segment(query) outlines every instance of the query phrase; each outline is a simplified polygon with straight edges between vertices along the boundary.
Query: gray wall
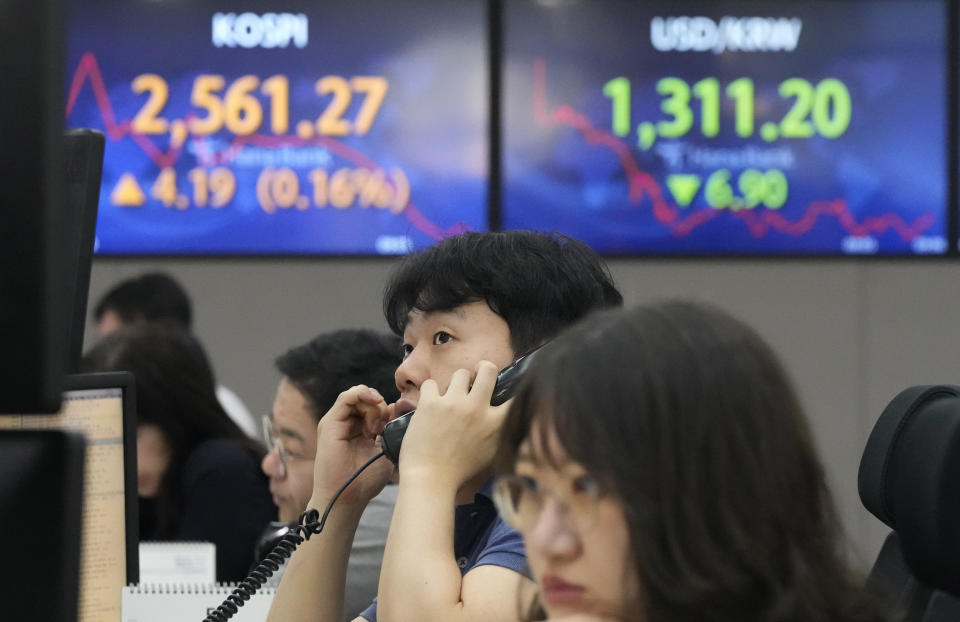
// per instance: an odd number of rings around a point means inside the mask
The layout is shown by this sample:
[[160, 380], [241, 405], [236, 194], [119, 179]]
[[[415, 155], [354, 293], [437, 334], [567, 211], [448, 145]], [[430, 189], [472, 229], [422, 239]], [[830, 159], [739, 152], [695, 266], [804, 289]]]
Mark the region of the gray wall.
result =
[[[953, 310], [960, 309], [960, 296], [952, 285], [958, 268], [952, 263], [932, 261], [782, 260], [673, 261], [629, 259], [609, 262], [628, 305], [666, 297], [691, 297], [716, 303], [750, 322], [772, 343], [791, 371], [805, 403], [847, 529], [863, 565], [872, 562], [887, 529], [861, 508], [856, 490], [856, 473], [862, 447], [876, 418], [893, 395], [911, 384], [960, 382], [959, 333], [952, 325]], [[380, 293], [391, 262], [379, 259], [293, 260], [99, 260], [95, 261], [91, 283], [91, 306], [113, 282], [149, 269], [164, 269], [180, 279], [192, 295], [195, 307], [195, 328], [208, 349], [220, 381], [237, 392], [254, 414], [268, 410], [277, 378], [271, 364], [274, 356], [322, 331], [345, 327], [385, 328], [380, 311]]]

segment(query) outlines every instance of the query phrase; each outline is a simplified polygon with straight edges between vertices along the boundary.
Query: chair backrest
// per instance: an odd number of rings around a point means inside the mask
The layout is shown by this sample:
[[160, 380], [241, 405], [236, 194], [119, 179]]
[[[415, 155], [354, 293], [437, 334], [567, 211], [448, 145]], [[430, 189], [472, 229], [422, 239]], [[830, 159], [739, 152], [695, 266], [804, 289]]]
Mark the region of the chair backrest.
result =
[[960, 619], [960, 599], [955, 598], [937, 590], [933, 595], [927, 607], [921, 622], [955, 622]]
[[941, 611], [960, 594], [960, 497], [960, 386], [913, 386], [899, 393], [882, 413], [868, 439], [860, 465], [858, 484], [861, 499], [865, 507], [894, 531], [885, 543], [870, 576], [869, 586], [906, 612], [909, 620], [925, 620], [935, 599]]
[[911, 568], [904, 559], [899, 538], [896, 532], [891, 532], [887, 537], [872, 569], [867, 579], [867, 589], [879, 596], [892, 607], [905, 614], [905, 622], [921, 622], [935, 592], [933, 588], [921, 582], [915, 577]]

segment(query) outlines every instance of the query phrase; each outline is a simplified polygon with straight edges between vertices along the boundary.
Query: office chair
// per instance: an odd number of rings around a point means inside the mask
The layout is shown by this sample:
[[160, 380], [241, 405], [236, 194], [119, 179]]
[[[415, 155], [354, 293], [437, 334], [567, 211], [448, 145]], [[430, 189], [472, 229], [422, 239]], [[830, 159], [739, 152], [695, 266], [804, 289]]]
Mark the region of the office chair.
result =
[[887, 538], [868, 579], [868, 586], [906, 614], [907, 622], [937, 622], [960, 619], [960, 513], [960, 386], [918, 386], [906, 389], [896, 396], [884, 410], [870, 434], [861, 460], [858, 478], [859, 493], [864, 506], [893, 531]]

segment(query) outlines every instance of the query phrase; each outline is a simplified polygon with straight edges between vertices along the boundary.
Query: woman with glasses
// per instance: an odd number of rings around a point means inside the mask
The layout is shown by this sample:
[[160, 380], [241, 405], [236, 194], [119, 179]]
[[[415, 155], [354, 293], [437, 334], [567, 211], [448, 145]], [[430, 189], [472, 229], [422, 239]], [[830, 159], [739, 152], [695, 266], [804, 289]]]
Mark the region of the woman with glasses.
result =
[[722, 312], [696, 304], [673, 302], [596, 315], [542, 350], [514, 400], [502, 432], [499, 463], [504, 474], [495, 485], [495, 500], [504, 519], [523, 534], [530, 568], [540, 587], [540, 615], [550, 619], [670, 622], [879, 621], [888, 619], [847, 566], [837, 518], [797, 395], [773, 352], [753, 330]]
[[130, 371], [135, 379], [137, 418], [137, 462], [141, 540], [212, 541], [216, 546], [216, 572], [218, 581], [237, 581], [244, 577], [253, 560], [254, 544], [265, 526], [276, 514], [265, 477], [258, 467], [265, 448], [248, 438], [225, 412], [216, 397], [214, 377], [202, 347], [188, 332], [172, 325], [156, 323], [137, 323], [123, 327], [103, 338], [83, 357], [82, 371]]

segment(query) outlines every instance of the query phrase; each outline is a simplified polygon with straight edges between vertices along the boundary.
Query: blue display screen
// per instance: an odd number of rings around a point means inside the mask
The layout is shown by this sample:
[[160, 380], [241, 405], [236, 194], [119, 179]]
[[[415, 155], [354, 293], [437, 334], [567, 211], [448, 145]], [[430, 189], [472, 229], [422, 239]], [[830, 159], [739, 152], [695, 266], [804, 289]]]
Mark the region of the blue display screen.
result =
[[946, 5], [935, 1], [695, 2], [562, 1], [549, 3], [517, 0], [504, 3], [503, 156], [502, 227], [558, 230], [577, 237], [608, 254], [944, 254], [947, 250], [948, 168]]
[[266, 3], [246, 1], [76, 0], [69, 29], [67, 126], [104, 130], [107, 140], [96, 242], [97, 254], [397, 254], [427, 245], [449, 234], [487, 228], [489, 137], [486, 4], [479, 0], [343, 1]]

